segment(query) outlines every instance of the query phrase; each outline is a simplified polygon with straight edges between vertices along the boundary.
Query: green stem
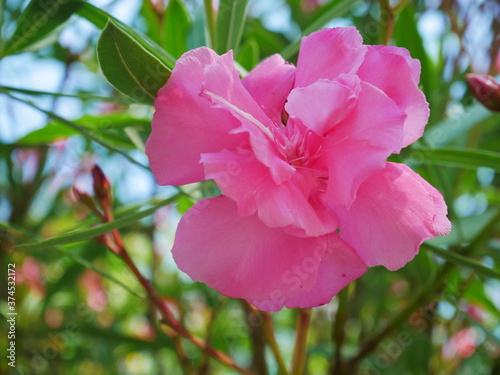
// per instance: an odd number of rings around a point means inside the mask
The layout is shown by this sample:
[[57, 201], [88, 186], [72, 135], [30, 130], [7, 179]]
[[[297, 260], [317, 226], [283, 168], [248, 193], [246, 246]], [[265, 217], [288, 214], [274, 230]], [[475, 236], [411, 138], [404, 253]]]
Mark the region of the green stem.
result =
[[349, 287], [346, 287], [337, 294], [338, 300], [339, 302], [332, 333], [333, 339], [335, 343], [334, 363], [331, 369], [331, 375], [337, 375], [341, 373], [343, 365], [342, 358], [342, 348], [345, 338], [345, 332], [344, 328], [347, 317], [347, 303], [348, 299]]
[[289, 375], [289, 371], [284, 361], [277, 342], [276, 339], [273, 326], [271, 314], [267, 312], [262, 312], [263, 322], [263, 329], [265, 338], [267, 343], [271, 349], [275, 358], [276, 362], [278, 366], [278, 370], [280, 375]]
[[388, 45], [392, 38], [393, 33], [394, 29], [395, 17], [394, 12], [390, 4], [389, 0], [380, 0], [380, 20], [382, 27], [382, 31], [380, 35], [381, 44]]
[[208, 40], [209, 47], [214, 47], [215, 39], [215, 29], [216, 21], [215, 12], [214, 12], [212, 0], [204, 0], [204, 4], [206, 20], [207, 24]]
[[310, 323], [312, 309], [298, 309], [297, 325], [297, 329], [296, 339], [293, 356], [291, 375], [303, 375], [306, 366], [307, 356], [307, 336]]
[[73, 98], [78, 99], [83, 101], [90, 100], [95, 100], [107, 102], [114, 102], [126, 104], [142, 104], [126, 98], [118, 98], [108, 97], [82, 93], [80, 94], [67, 94], [34, 90], [32, 90], [0, 85], [0, 91], [10, 91], [28, 95], [41, 96], [45, 95], [49, 96], [60, 97]]

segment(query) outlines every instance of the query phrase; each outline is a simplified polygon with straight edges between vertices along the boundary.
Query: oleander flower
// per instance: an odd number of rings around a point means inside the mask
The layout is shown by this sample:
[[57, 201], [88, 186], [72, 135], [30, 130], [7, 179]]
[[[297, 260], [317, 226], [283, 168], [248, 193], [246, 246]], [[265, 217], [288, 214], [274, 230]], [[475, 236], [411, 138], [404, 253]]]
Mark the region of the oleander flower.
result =
[[383, 265], [391, 271], [401, 268], [414, 257], [423, 240], [450, 232], [446, 206], [440, 193], [405, 165], [386, 162], [387, 157], [418, 139], [422, 134], [429, 115], [428, 104], [418, 86], [421, 65], [404, 48], [363, 45], [361, 36], [354, 27], [323, 29], [303, 39], [296, 68], [277, 55], [269, 57], [242, 79], [233, 64], [232, 51], [220, 56], [208, 48], [199, 48], [188, 52], [179, 59], [169, 81], [160, 91], [155, 103], [155, 113], [146, 151], [157, 182], [162, 185], [182, 185], [209, 179], [214, 180], [222, 192], [220, 196], [199, 201], [183, 217], [178, 227], [172, 252], [177, 265], [194, 280], [203, 282], [227, 296], [246, 299], [262, 310], [279, 310], [283, 307], [311, 307], [328, 303], [335, 294], [366, 271], [367, 266]]

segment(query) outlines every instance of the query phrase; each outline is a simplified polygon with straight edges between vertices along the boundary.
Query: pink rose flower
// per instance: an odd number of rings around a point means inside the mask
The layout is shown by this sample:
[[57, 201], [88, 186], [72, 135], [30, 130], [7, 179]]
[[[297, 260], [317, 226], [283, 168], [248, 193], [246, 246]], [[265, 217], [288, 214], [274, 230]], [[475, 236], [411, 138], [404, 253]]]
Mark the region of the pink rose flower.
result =
[[441, 194], [405, 165], [386, 162], [387, 157], [413, 142], [422, 135], [430, 111], [423, 94], [418, 88], [420, 65], [404, 48], [363, 45], [361, 36], [354, 27], [321, 30], [303, 39], [296, 68], [277, 55], [270, 56], [242, 79], [233, 64], [232, 51], [220, 56], [208, 48], [199, 48], [188, 52], [179, 59], [169, 81], [160, 91], [155, 103], [156, 110], [146, 150], [157, 182], [162, 185], [181, 185], [211, 179], [217, 183], [223, 195], [198, 202], [183, 217], [178, 227], [172, 252], [177, 265], [194, 280], [203, 282], [227, 296], [246, 299], [262, 310], [278, 311], [283, 307], [311, 307], [328, 303], [335, 294], [366, 271], [367, 266], [383, 265], [390, 270], [398, 269], [414, 258], [423, 240], [449, 233], [451, 225], [446, 217], [447, 209]]

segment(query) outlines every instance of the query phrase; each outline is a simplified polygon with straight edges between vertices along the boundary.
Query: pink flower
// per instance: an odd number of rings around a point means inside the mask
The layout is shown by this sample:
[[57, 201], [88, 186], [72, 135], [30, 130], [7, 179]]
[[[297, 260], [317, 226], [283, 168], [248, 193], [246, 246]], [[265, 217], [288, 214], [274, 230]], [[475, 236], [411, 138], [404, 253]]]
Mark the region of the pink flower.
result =
[[454, 334], [443, 346], [441, 352], [442, 357], [446, 360], [452, 360], [457, 358], [468, 358], [473, 355], [478, 345], [478, 335], [475, 328], [471, 327], [467, 327], [469, 328], [464, 328]]
[[425, 97], [418, 88], [420, 65], [404, 48], [363, 45], [361, 36], [354, 27], [321, 30], [303, 39], [296, 68], [277, 55], [269, 57], [241, 80], [234, 66], [231, 51], [221, 57], [206, 47], [187, 52], [179, 59], [170, 79], [156, 100], [151, 135], [147, 143], [147, 153], [157, 182], [162, 185], [181, 185], [213, 178], [222, 192], [221, 196], [200, 201], [186, 213], [179, 224], [173, 249], [173, 256], [180, 269], [197, 281], [201, 281], [230, 297], [246, 299], [262, 310], [278, 310], [284, 307], [310, 307], [325, 304], [346, 285], [363, 274], [368, 266], [383, 265], [393, 271], [414, 258], [423, 240], [450, 232], [446, 206], [440, 193], [405, 165], [388, 163], [387, 157], [413, 142], [422, 135], [429, 113]]

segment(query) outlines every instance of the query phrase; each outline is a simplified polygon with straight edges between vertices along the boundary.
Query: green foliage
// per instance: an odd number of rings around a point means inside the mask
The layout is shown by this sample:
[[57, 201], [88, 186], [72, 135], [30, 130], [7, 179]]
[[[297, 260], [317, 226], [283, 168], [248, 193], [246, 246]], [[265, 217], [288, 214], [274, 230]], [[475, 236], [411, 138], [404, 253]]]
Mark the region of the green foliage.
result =
[[17, 20], [15, 29], [13, 33], [6, 41], [0, 51], [0, 55], [6, 55], [19, 53], [31, 49], [39, 48], [50, 36], [53, 31], [65, 23], [81, 6], [81, 2], [72, 0], [31, 0]]
[[239, 46], [244, 26], [245, 11], [247, 6], [248, 0], [221, 0], [219, 6], [217, 17], [215, 36], [215, 51], [222, 54], [230, 50], [238, 51]]
[[172, 0], [166, 9], [163, 17], [162, 34], [163, 44], [168, 52], [175, 58], [180, 57], [183, 53], [187, 51], [187, 38], [191, 25], [190, 16], [183, 2], [179, 0]]
[[100, 65], [104, 75], [113, 86], [123, 93], [140, 102], [152, 104], [156, 96], [158, 91], [166, 82], [170, 75], [170, 70], [157, 58], [145, 49], [130, 35], [123, 30], [112, 21], [108, 21], [100, 37], [97, 47], [97, 52]]

